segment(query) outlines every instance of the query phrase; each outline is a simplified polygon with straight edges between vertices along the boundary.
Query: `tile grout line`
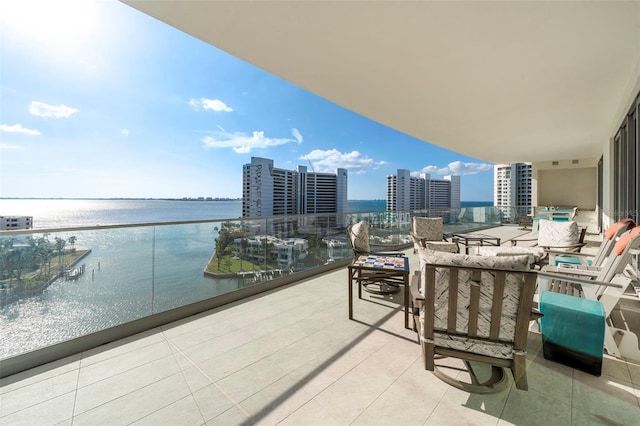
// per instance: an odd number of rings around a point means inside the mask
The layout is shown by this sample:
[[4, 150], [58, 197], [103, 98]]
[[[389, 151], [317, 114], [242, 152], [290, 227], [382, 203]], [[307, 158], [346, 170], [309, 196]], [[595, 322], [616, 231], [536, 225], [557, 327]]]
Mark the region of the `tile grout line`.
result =
[[[180, 354], [198, 371], [213, 385], [226, 397], [248, 418], [249, 420], [250, 416], [239, 403], [220, 387], [216, 382], [211, 379], [208, 374], [203, 371], [197, 364], [193, 362], [191, 358], [179, 348], [166, 336], [165, 337], [164, 331], [161, 331], [162, 336], [166, 339], [167, 343], [172, 347]], [[184, 374], [181, 368], [181, 373], [184, 378]], [[198, 404], [197, 401], [196, 399], [196, 404]], [[193, 392], [190, 393], [193, 395]]]
[[71, 422], [71, 426], [73, 426], [75, 420], [76, 414], [76, 407], [77, 403], [79, 386], [80, 378], [80, 374], [82, 367], [82, 361], [84, 358], [84, 353], [83, 351], [80, 355], [80, 359], [78, 361], [78, 365], [76, 381], [74, 400], [72, 410]]
[[[350, 424], [352, 424], [356, 422], [376, 401], [396, 383], [397, 383], [400, 378], [417, 362], [420, 355], [418, 355], [414, 361], [408, 364], [408, 366], [402, 371], [398, 375], [390, 384], [378, 394], [378, 396], [373, 399], [363, 410]], [[385, 345], [378, 350], [382, 350]]]

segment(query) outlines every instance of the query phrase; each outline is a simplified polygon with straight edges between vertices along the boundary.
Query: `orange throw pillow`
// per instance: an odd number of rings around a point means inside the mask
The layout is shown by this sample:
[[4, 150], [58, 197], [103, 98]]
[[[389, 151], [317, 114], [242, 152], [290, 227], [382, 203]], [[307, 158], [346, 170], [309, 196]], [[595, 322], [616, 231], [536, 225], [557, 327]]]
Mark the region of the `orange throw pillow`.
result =
[[632, 239], [640, 235], [640, 226], [637, 226], [626, 234], [621, 237], [617, 242], [614, 247], [614, 251], [618, 256], [622, 254], [625, 249]]
[[611, 240], [620, 228], [625, 227], [631, 228], [635, 226], [635, 224], [631, 218], [625, 218], [616, 223], [610, 227], [604, 232], [604, 236], [607, 240]]

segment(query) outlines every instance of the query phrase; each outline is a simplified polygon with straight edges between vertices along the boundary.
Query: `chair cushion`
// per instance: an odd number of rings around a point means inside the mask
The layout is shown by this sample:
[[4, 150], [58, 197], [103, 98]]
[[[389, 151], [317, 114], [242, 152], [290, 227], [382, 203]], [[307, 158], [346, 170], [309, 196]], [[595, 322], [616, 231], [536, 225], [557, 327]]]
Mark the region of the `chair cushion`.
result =
[[457, 243], [450, 242], [444, 241], [436, 241], [424, 240], [425, 247], [423, 248], [430, 250], [440, 251], [452, 253], [457, 253], [459, 250]]
[[524, 247], [520, 246], [504, 247], [477, 246], [476, 251], [477, 255], [484, 256], [512, 256], [525, 255], [529, 257], [529, 263], [532, 265], [538, 263], [541, 259], [545, 257], [545, 250], [540, 247]]
[[580, 233], [576, 221], [563, 222], [546, 220], [541, 220], [539, 223], [539, 229], [538, 246], [545, 247], [565, 247], [578, 244], [580, 236]]
[[351, 242], [356, 251], [368, 253], [371, 252], [369, 240], [368, 228], [366, 222], [359, 222], [353, 225], [352, 225], [350, 233]]
[[428, 240], [437, 241], [443, 240], [443, 221], [442, 217], [431, 218], [423, 217], [413, 217], [413, 230], [414, 234], [421, 238]]
[[432, 250], [421, 250], [419, 252], [421, 263], [436, 264], [448, 266], [469, 267], [488, 269], [494, 269], [512, 271], [530, 271], [528, 254], [516, 255], [486, 256], [478, 256], [462, 254], [450, 253]]
[[441, 347], [488, 356], [496, 358], [507, 359], [513, 358], [513, 344], [506, 342], [493, 342], [485, 341], [464, 336], [447, 335], [446, 333], [442, 333], [434, 332], [434, 341], [436, 346]]

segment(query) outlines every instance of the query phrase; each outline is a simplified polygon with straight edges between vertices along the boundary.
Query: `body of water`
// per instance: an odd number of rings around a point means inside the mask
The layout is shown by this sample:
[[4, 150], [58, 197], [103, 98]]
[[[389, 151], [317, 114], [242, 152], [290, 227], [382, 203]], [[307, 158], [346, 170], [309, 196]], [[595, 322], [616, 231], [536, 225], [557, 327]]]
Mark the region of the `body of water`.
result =
[[[34, 229], [43, 229], [105, 225], [170, 222], [197, 220], [230, 219], [242, 217], [242, 200], [220, 201], [174, 200], [95, 199], [0, 199], [0, 215], [9, 216], [33, 216]], [[349, 212], [370, 211], [384, 211], [386, 207], [386, 200], [354, 200], [348, 202]]]
[[[0, 199], [0, 216], [33, 216], [34, 229], [43, 229], [125, 224], [168, 222], [239, 218], [242, 214], [242, 202], [238, 200], [224, 201], [170, 200], [97, 199]], [[349, 200], [347, 210], [352, 212], [386, 211], [386, 200]], [[489, 206], [494, 204], [491, 201], [461, 202], [462, 207]]]

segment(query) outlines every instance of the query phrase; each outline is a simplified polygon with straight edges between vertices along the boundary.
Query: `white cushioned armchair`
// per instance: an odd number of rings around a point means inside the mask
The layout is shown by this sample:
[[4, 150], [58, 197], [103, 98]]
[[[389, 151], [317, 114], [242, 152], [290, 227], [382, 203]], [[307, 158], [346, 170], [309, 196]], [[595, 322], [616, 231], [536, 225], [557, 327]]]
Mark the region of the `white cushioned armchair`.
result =
[[565, 222], [546, 220], [540, 220], [538, 233], [532, 233], [530, 238], [512, 239], [512, 247], [477, 247], [476, 254], [483, 256], [521, 255], [526, 254], [529, 256], [531, 267], [537, 266], [540, 267], [548, 263], [548, 255], [549, 251], [579, 252], [581, 248], [585, 245], [584, 238], [586, 232], [586, 228], [579, 228], [576, 222], [571, 221]]

